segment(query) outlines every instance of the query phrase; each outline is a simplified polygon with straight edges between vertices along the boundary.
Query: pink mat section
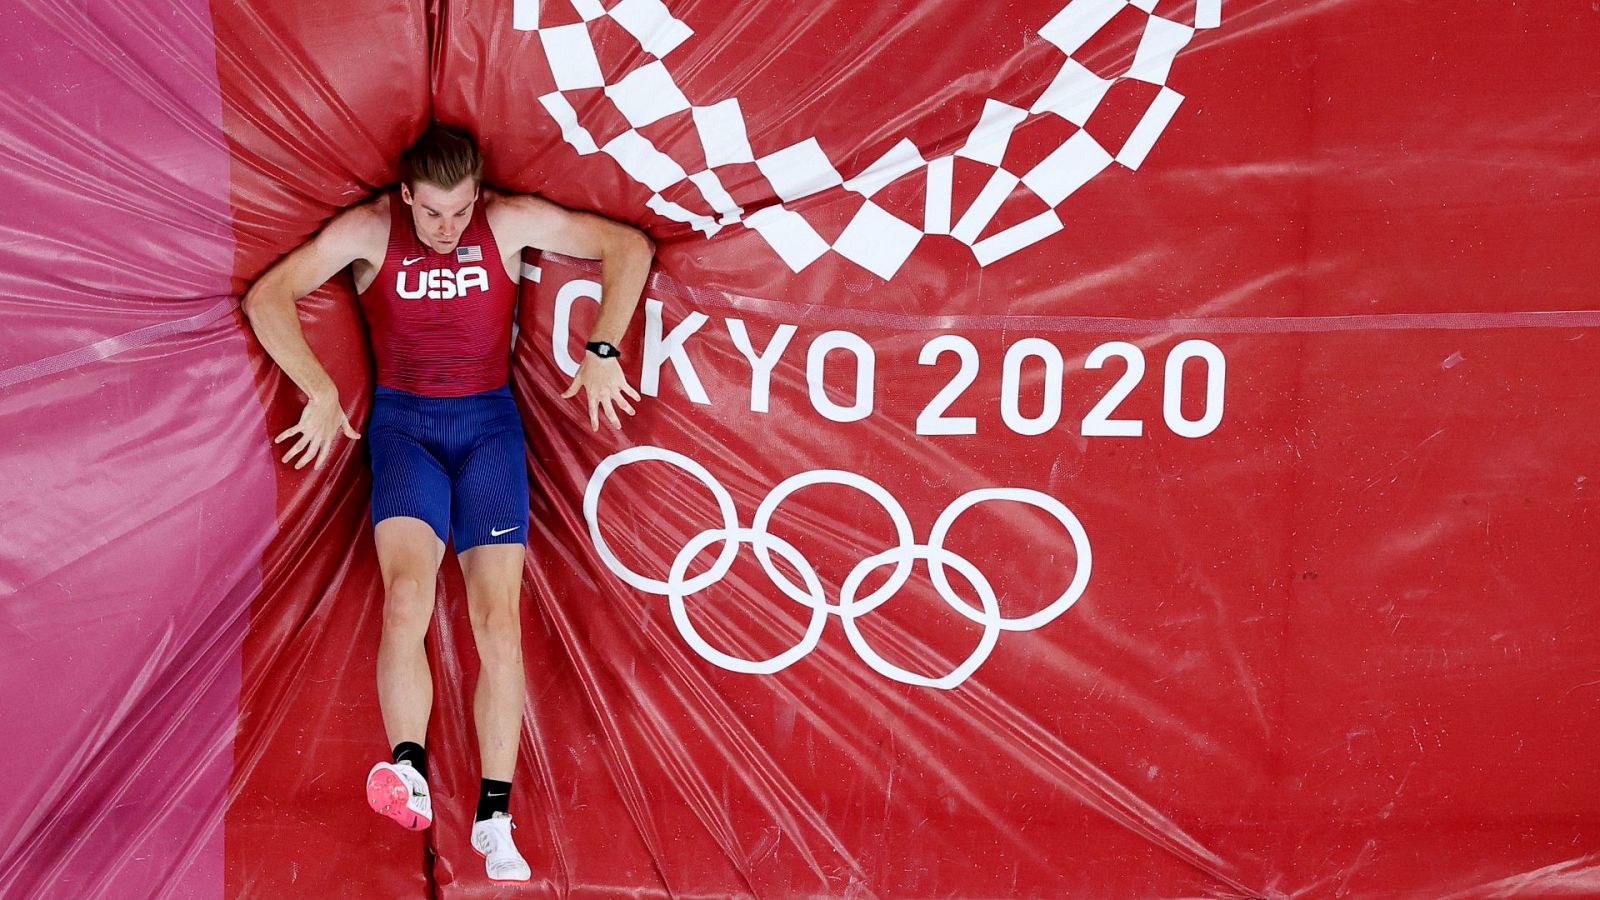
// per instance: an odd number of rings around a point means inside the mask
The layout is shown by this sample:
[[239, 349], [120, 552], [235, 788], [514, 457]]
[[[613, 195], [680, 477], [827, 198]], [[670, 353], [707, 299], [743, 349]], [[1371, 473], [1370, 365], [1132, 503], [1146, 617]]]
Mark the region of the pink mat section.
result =
[[7, 773], [8, 797], [0, 806], [0, 897], [120, 896], [215, 897], [222, 895], [221, 811], [231, 768], [244, 614], [259, 583], [260, 549], [274, 528], [274, 484], [254, 380], [227, 284], [234, 250], [228, 203], [229, 156], [221, 131], [210, 13], [204, 3], [164, 4], [160, 15], [115, 3], [72, 8], [8, 4], [0, 14], [0, 78], [27, 115], [7, 114], [0, 150], [0, 191], [7, 208], [0, 266], [0, 609], [0, 771]]

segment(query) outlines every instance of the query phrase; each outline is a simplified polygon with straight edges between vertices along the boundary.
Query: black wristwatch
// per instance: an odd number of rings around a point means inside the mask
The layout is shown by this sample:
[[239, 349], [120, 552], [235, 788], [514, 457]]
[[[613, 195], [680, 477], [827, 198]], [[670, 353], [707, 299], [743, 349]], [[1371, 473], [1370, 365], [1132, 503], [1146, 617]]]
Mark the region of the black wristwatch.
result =
[[598, 342], [593, 341], [586, 343], [586, 350], [593, 353], [598, 357], [604, 359], [620, 358], [620, 350], [612, 344], [605, 342]]

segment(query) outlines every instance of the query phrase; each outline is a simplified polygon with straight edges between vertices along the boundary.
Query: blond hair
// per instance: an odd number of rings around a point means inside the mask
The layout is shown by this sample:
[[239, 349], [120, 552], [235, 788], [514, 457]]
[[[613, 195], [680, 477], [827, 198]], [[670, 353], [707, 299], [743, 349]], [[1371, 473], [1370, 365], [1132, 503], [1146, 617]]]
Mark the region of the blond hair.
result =
[[427, 182], [447, 191], [469, 177], [476, 184], [482, 176], [483, 158], [473, 137], [464, 131], [433, 123], [400, 158], [400, 176], [403, 183], [414, 190], [418, 183]]

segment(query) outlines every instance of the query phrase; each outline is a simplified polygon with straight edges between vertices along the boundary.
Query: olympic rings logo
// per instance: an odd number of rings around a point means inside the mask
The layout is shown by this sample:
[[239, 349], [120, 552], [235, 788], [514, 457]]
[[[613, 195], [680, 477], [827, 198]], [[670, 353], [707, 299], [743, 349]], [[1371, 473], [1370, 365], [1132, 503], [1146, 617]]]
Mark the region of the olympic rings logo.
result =
[[[613, 454], [597, 466], [586, 487], [583, 510], [595, 550], [608, 569], [632, 588], [668, 598], [672, 618], [685, 642], [706, 661], [732, 671], [753, 674], [776, 674], [807, 655], [818, 645], [830, 615], [838, 617], [853, 649], [864, 662], [881, 675], [906, 684], [944, 689], [956, 688], [986, 661], [1003, 631], [1034, 631], [1059, 617], [1083, 595], [1091, 573], [1091, 551], [1087, 534], [1074, 514], [1055, 497], [1023, 488], [983, 488], [962, 494], [938, 516], [925, 543], [916, 542], [910, 521], [899, 501], [882, 486], [856, 473], [838, 470], [814, 470], [793, 475], [773, 488], [760, 504], [749, 528], [740, 525], [731, 494], [699, 463], [674, 451], [643, 445]], [[995, 588], [972, 562], [943, 546], [949, 531], [964, 512], [988, 501], [1011, 501], [1033, 506], [1053, 517], [1073, 540], [1077, 564], [1066, 590], [1043, 608], [1023, 616], [1003, 616]], [[600, 499], [608, 479], [624, 466], [651, 461], [678, 467], [705, 485], [714, 497], [722, 522], [688, 539], [674, 559], [664, 580], [633, 571], [620, 561], [602, 535], [599, 515]], [[837, 602], [829, 602], [814, 566], [796, 547], [767, 530], [774, 514], [791, 493], [821, 483], [854, 488], [884, 508], [893, 522], [897, 544], [860, 560], [843, 581]], [[689, 615], [689, 598], [724, 579], [743, 546], [750, 545], [767, 576], [786, 597], [812, 612], [803, 636], [793, 647], [767, 659], [746, 659], [723, 652], [706, 641]], [[982, 627], [982, 636], [973, 652], [950, 672], [935, 678], [907, 670], [887, 661], [865, 638], [857, 621], [877, 609], [905, 586], [917, 561], [926, 562], [930, 581], [941, 600], [957, 613]], [[689, 565], [701, 553], [718, 542], [722, 547], [708, 570], [689, 578]], [[953, 591], [947, 572], [951, 568], [977, 593], [977, 608]], [[887, 581], [865, 596], [858, 596], [869, 574], [892, 565]], [[797, 584], [773, 562], [774, 553], [798, 573], [803, 584]]]

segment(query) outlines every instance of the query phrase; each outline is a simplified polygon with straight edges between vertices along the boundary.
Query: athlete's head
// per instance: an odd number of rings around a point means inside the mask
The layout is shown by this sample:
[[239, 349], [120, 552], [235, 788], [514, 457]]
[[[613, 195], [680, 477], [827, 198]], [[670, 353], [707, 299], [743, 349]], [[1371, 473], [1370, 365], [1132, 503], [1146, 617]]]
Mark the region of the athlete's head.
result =
[[473, 138], [467, 133], [434, 123], [401, 158], [401, 198], [409, 205], [417, 235], [436, 252], [443, 254], [453, 251], [470, 219], [473, 206], [478, 195], [483, 159]]

